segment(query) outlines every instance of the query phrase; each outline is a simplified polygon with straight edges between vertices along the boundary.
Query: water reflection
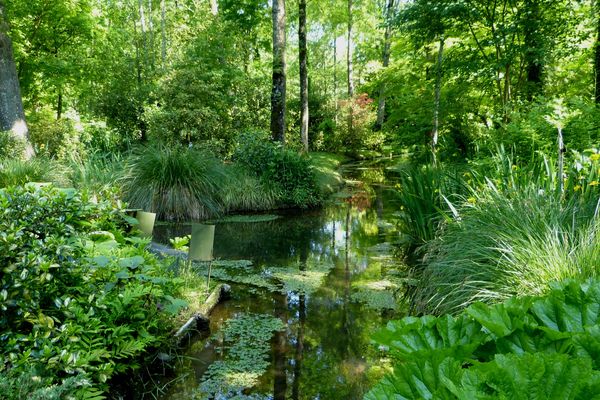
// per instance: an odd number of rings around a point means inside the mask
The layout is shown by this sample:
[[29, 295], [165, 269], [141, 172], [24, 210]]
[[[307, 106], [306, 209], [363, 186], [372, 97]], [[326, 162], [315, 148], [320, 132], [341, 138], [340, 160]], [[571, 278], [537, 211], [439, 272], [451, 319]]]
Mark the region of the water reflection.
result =
[[[316, 211], [283, 213], [283, 218], [262, 223], [229, 223], [216, 225], [214, 252], [216, 259], [250, 259], [260, 268], [276, 269], [296, 265], [299, 271], [305, 271], [317, 263], [326, 263], [332, 266], [322, 285], [306, 293], [273, 293], [234, 287], [235, 298], [215, 308], [211, 324], [212, 333], [217, 332], [223, 321], [245, 312], [270, 314], [284, 321], [286, 328], [274, 335], [270, 370], [261, 378], [259, 385], [244, 394], [260, 394], [271, 399], [360, 399], [373, 383], [368, 370], [378, 357], [369, 343], [369, 334], [394, 315], [394, 311], [373, 308], [356, 299], [357, 284], [391, 278], [390, 274], [399, 268], [391, 254], [398, 236], [393, 219], [393, 212], [397, 211], [393, 195], [384, 184], [383, 169], [375, 171], [355, 169], [357, 181], [329, 207]], [[202, 341], [191, 348], [181, 373], [189, 376], [162, 398], [169, 399], [182, 399], [189, 398], [209, 364], [220, 356], [215, 340]], [[162, 227], [156, 228], [165, 238], [186, 235], [189, 227]], [[370, 180], [365, 182], [365, 172]]]

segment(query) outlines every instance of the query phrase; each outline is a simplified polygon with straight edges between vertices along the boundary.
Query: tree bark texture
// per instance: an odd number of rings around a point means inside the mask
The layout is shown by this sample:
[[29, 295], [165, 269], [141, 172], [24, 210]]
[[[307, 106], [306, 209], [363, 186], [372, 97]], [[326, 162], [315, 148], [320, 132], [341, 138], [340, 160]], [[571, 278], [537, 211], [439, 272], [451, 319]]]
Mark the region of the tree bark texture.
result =
[[306, 18], [306, 0], [299, 0], [299, 29], [298, 33], [299, 39], [299, 62], [300, 84], [301, 116], [301, 138], [304, 151], [308, 153], [309, 147], [309, 139], [308, 135], [309, 121], [308, 83], [307, 49]]
[[286, 107], [286, 71], [285, 48], [286, 44], [285, 27], [285, 0], [273, 0], [272, 16], [273, 28], [273, 65], [272, 82], [271, 105], [271, 133], [274, 140], [285, 143], [285, 133], [286, 125], [285, 121]]
[[437, 163], [437, 154], [436, 154], [439, 135], [439, 125], [440, 103], [441, 92], [442, 74], [442, 68], [444, 45], [444, 38], [442, 35], [439, 39], [439, 44], [437, 61], [434, 100], [433, 126], [431, 143], [433, 164], [436, 165]]
[[[383, 69], [389, 66], [392, 29], [392, 20], [395, 0], [388, 0], [386, 9], [385, 18], [386, 25], [385, 29], [382, 59]], [[375, 125], [376, 130], [381, 130], [385, 117], [385, 106], [386, 102], [385, 89], [385, 83], [382, 82], [379, 92], [379, 99], [378, 104], [376, 126]]]
[[353, 15], [352, 11], [353, 5], [353, 0], [348, 0], [347, 5], [348, 12], [347, 35], [347, 75], [348, 97], [352, 98], [354, 94], [353, 71]]
[[8, 28], [5, 20], [4, 5], [4, 1], [0, 0], [0, 131], [8, 131], [17, 139], [21, 141], [26, 145], [24, 157], [29, 160], [34, 154], [33, 148], [29, 140], [29, 133], [25, 118], [16, 67], [13, 54], [12, 43], [7, 33]]

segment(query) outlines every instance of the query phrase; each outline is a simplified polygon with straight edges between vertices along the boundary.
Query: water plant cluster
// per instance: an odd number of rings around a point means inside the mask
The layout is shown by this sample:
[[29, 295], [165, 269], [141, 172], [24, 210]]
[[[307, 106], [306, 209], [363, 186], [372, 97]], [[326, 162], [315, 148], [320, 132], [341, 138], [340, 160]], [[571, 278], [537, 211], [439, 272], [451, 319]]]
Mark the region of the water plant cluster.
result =
[[271, 348], [270, 342], [274, 332], [283, 330], [285, 326], [281, 319], [265, 314], [240, 314], [234, 318], [227, 320], [221, 330], [215, 334], [210, 339], [218, 349], [227, 349], [223, 359], [213, 362], [204, 374], [196, 395], [200, 398], [231, 399], [254, 398], [252, 397], [245, 397], [242, 391], [254, 387], [270, 365], [268, 358]]

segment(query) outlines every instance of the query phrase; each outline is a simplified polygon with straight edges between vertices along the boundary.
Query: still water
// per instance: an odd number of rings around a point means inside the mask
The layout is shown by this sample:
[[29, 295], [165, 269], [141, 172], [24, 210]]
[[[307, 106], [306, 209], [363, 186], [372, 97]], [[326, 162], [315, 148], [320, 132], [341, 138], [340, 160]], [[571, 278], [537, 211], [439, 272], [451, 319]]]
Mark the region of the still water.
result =
[[[179, 363], [177, 375], [170, 387], [160, 398], [171, 400], [192, 398], [211, 363], [226, 357], [227, 351], [216, 339], [224, 321], [246, 313], [267, 314], [279, 318], [285, 327], [274, 335], [270, 343], [269, 369], [260, 377], [257, 385], [230, 398], [275, 399], [361, 399], [381, 374], [377, 349], [370, 344], [369, 334], [392, 318], [404, 315], [401, 298], [403, 267], [394, 255], [399, 236], [393, 216], [399, 209], [392, 188], [394, 179], [383, 166], [357, 164], [345, 167], [344, 176], [350, 179], [348, 186], [324, 209], [280, 213], [280, 218], [265, 222], [216, 224], [214, 257], [223, 260], [251, 260], [255, 271], [275, 271], [293, 268], [303, 271], [314, 265], [324, 266], [326, 271], [311, 290], [296, 291], [291, 289], [276, 292], [240, 284], [232, 284], [234, 296], [216, 307], [211, 316], [211, 337], [200, 339], [191, 344]], [[158, 236], [165, 238], [189, 234], [190, 226], [164, 226], [159, 228]]]

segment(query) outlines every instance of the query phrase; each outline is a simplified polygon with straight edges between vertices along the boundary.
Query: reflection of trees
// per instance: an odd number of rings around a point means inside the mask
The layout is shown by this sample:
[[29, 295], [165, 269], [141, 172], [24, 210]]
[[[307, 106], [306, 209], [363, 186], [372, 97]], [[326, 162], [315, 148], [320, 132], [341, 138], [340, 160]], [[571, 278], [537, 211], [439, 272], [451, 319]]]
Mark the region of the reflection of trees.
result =
[[273, 358], [274, 382], [273, 388], [274, 400], [286, 400], [287, 384], [286, 357], [287, 349], [287, 332], [288, 328], [287, 323], [287, 309], [288, 305], [287, 300], [287, 295], [278, 293], [274, 295], [275, 307], [274, 313], [276, 317], [280, 318], [285, 325], [284, 329], [275, 333], [274, 341]]

